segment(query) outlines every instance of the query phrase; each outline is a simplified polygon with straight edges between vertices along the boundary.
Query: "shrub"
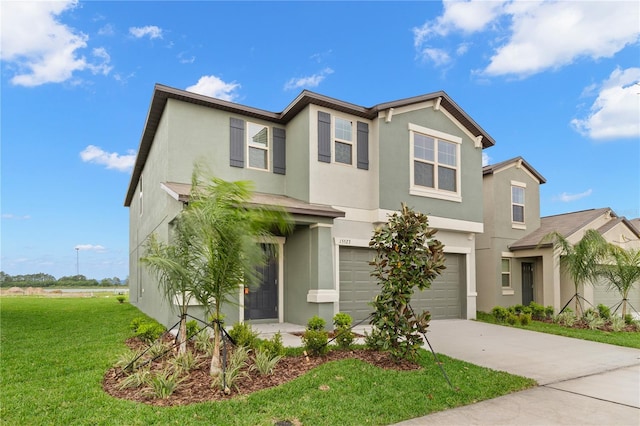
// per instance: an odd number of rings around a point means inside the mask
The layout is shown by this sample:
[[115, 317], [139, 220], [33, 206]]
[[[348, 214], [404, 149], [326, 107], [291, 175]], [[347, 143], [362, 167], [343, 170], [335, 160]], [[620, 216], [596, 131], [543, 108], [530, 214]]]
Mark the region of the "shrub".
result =
[[310, 355], [325, 355], [328, 351], [328, 334], [325, 330], [307, 329], [302, 336], [302, 342], [305, 349]]
[[622, 331], [625, 327], [625, 324], [626, 326], [624, 319], [620, 316], [616, 315], [612, 317], [611, 316], [610, 321], [611, 327], [614, 332], [618, 332]]
[[244, 346], [248, 348], [256, 348], [256, 340], [259, 333], [253, 330], [250, 324], [243, 322], [244, 323], [236, 322], [233, 326], [228, 332], [229, 336], [232, 338], [236, 345], [240, 346]]
[[603, 304], [598, 304], [597, 307], [598, 312], [600, 317], [606, 320], [610, 319], [611, 317], [610, 308]]
[[531, 314], [533, 319], [538, 320], [542, 320], [546, 318], [545, 310], [544, 306], [539, 304], [535, 302], [530, 302], [529, 307], [531, 310]]
[[365, 331], [364, 335], [365, 335], [364, 341], [366, 349], [376, 350], [380, 350], [384, 347], [384, 343], [383, 337], [378, 329], [373, 327], [370, 334]]
[[310, 330], [315, 330], [320, 331], [324, 330], [326, 323], [326, 321], [322, 318], [316, 315], [309, 319], [307, 325], [307, 329]]
[[513, 325], [517, 324], [519, 320], [519, 316], [517, 314], [510, 312], [507, 317], [506, 320], [507, 323], [511, 325]]
[[554, 307], [550, 305], [546, 307], [545, 308], [545, 315], [547, 319], [549, 319], [553, 318], [554, 312]]
[[342, 349], [349, 349], [353, 342], [355, 338], [355, 334], [353, 332], [350, 327], [342, 326], [336, 328], [335, 333], [336, 333], [335, 340], [338, 346]]
[[275, 367], [282, 357], [281, 355], [275, 355], [268, 351], [258, 349], [255, 353], [254, 360], [254, 364], [256, 368], [261, 375], [267, 375], [272, 373]]
[[350, 328], [352, 324], [352, 316], [346, 313], [337, 313], [333, 318], [333, 323], [336, 328], [345, 327]]
[[633, 315], [631, 314], [626, 314], [624, 317], [625, 324], [629, 325], [633, 323], [634, 322]]
[[491, 312], [496, 321], [500, 323], [505, 322], [509, 313], [509, 311], [505, 308], [501, 306], [495, 306], [492, 310]]
[[530, 313], [522, 313], [518, 318], [520, 325], [525, 326], [529, 325], [531, 321], [532, 317], [532, 314]]
[[186, 330], [187, 338], [190, 338], [200, 331], [200, 328], [196, 320], [191, 320], [186, 322]]
[[135, 336], [136, 336], [147, 343], [153, 342], [165, 333], [166, 329], [164, 326], [153, 320], [148, 320], [141, 323], [134, 332]]
[[119, 303], [123, 304], [126, 299], [126, 297], [122, 295], [118, 295], [117, 297], [116, 295], [116, 299]]
[[138, 329], [141, 324], [148, 321], [148, 319], [140, 316], [141, 317], [137, 317], [132, 320], [129, 327], [131, 331], [135, 333]]
[[256, 339], [256, 350], [269, 353], [272, 356], [283, 356], [285, 353], [285, 348], [282, 341], [282, 336], [280, 332], [278, 332], [273, 335], [271, 339], [266, 340]]

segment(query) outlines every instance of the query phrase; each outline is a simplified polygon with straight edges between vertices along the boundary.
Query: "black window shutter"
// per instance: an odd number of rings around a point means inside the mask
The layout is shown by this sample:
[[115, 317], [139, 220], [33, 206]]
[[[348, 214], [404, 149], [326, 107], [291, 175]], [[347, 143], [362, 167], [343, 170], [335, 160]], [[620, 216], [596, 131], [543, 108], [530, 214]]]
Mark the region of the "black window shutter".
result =
[[273, 173], [282, 175], [286, 174], [286, 133], [285, 129], [277, 128], [273, 127]]
[[245, 155], [244, 154], [245, 139], [244, 120], [231, 117], [230, 120], [230, 166], [243, 168]]
[[369, 166], [369, 152], [368, 129], [368, 124], [363, 122], [357, 122], [357, 167], [360, 169], [368, 170]]
[[331, 118], [330, 114], [324, 112], [318, 111], [318, 161], [322, 162], [331, 163]]

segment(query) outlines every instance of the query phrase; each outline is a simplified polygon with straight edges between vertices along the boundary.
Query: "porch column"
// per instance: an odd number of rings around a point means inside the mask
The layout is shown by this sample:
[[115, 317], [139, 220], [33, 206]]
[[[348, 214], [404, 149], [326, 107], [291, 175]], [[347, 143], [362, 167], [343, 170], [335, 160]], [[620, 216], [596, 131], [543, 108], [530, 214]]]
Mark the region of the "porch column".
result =
[[312, 308], [313, 313], [309, 316], [316, 314], [325, 319], [327, 324], [331, 324], [334, 311], [334, 305], [338, 300], [338, 295], [334, 284], [333, 259], [332, 224], [317, 223], [310, 226], [310, 247], [309, 266], [310, 270], [309, 283], [309, 290], [307, 296], [307, 302], [316, 304], [316, 309]]

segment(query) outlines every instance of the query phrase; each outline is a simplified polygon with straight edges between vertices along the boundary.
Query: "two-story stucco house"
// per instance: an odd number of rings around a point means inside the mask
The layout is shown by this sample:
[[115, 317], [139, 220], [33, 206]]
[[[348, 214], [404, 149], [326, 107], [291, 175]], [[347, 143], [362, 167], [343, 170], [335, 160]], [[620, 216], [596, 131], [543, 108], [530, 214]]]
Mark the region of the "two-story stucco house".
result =
[[[607, 241], [626, 249], [640, 249], [640, 230], [630, 221], [617, 215], [609, 208], [593, 209], [544, 217], [540, 217], [540, 185], [546, 182], [545, 178], [520, 156], [506, 161], [483, 167], [484, 233], [476, 237], [477, 309], [489, 313], [494, 306], [526, 305], [533, 301], [546, 306], [552, 305], [557, 313], [571, 300], [575, 296], [575, 286], [561, 264], [559, 253], [545, 237], [552, 232], [557, 232], [573, 244], [577, 243], [588, 229], [597, 230]], [[601, 283], [579, 287], [580, 300], [585, 309], [600, 303], [615, 308], [621, 300], [621, 295]], [[640, 288], [635, 288], [629, 296], [629, 301], [635, 309], [640, 309]]]
[[434, 318], [475, 318], [476, 309], [476, 237], [483, 232], [483, 185], [482, 150], [495, 144], [494, 140], [445, 93], [441, 92], [364, 107], [303, 90], [282, 112], [265, 111], [156, 84], [148, 113], [125, 202], [130, 211], [130, 301], [165, 324], [175, 323], [175, 317], [160, 294], [155, 281], [138, 261], [151, 232], [167, 241], [170, 223], [188, 200], [194, 163], [205, 164], [211, 174], [228, 181], [249, 180], [255, 183], [254, 203], [281, 206], [291, 213], [296, 226], [291, 234], [278, 237], [277, 256], [268, 264], [261, 287], [248, 292], [238, 289], [238, 305], [227, 312], [228, 323], [240, 320], [304, 323], [315, 314], [329, 322], [336, 312], [347, 312], [356, 320], [365, 319], [372, 309], [368, 304], [377, 290], [368, 263], [375, 255], [368, 247], [373, 230], [404, 202], [429, 216], [431, 227], [438, 229], [437, 238], [444, 243], [448, 267], [428, 291], [414, 295], [414, 309], [429, 309]]

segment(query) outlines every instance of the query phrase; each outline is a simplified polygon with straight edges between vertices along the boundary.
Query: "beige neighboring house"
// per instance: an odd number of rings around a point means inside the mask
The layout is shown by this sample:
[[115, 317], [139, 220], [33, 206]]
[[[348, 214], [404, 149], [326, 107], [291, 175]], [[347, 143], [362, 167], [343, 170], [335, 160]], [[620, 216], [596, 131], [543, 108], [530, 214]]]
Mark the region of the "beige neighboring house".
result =
[[[560, 258], [550, 242], [540, 244], [544, 237], [551, 232], [558, 232], [573, 244], [579, 241], [587, 230], [595, 229], [609, 242], [627, 249], [640, 247], [640, 219], [629, 220], [619, 216], [609, 208], [592, 209], [540, 218], [540, 185], [546, 182], [543, 176], [520, 156], [506, 161], [483, 167], [483, 191], [484, 233], [476, 238], [477, 282], [478, 295], [477, 306], [479, 311], [489, 312], [496, 306], [528, 305], [531, 301], [547, 306], [552, 305], [557, 314], [576, 293], [573, 282], [560, 265]], [[578, 289], [580, 293], [586, 300], [583, 304], [596, 306], [601, 303], [614, 309], [622, 302], [619, 293], [603, 284]], [[640, 310], [640, 288], [635, 288], [631, 293], [628, 300], [635, 310]], [[569, 307], [574, 308], [574, 299]]]

